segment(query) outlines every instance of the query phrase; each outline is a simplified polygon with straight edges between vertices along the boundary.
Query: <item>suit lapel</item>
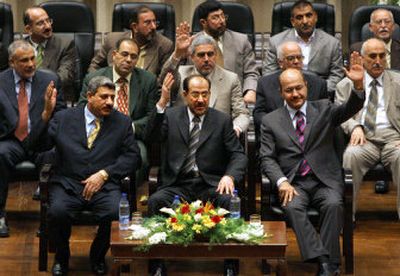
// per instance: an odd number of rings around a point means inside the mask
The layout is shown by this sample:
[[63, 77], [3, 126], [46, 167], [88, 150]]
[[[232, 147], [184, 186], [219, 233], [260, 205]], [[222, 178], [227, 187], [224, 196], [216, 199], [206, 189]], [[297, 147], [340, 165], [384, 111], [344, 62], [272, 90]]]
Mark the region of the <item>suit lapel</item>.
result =
[[210, 112], [208, 111], [205, 116], [202, 125], [199, 140], [198, 148], [200, 148], [202, 144], [206, 141], [213, 132], [216, 124], [213, 124], [212, 122], [212, 118], [210, 118]]
[[279, 113], [280, 119], [279, 121], [283, 123], [284, 129], [286, 129], [288, 135], [295, 145], [299, 147], [300, 149], [302, 148], [300, 144], [294, 128], [292, 122], [290, 115], [286, 107], [284, 106], [285, 107], [281, 107], [281, 112]]
[[18, 101], [16, 96], [16, 92], [15, 81], [13, 71], [12, 69], [9, 69], [8, 78], [5, 79], [5, 83], [2, 86], [2, 87], [10, 102], [16, 111], [18, 111]]
[[383, 76], [384, 97], [385, 109], [387, 112], [388, 114], [389, 110], [388, 110], [390, 106], [389, 104], [391, 101], [392, 96], [394, 92], [395, 88], [393, 87], [394, 81], [392, 81], [390, 75], [385, 71], [384, 75]]
[[218, 92], [220, 87], [220, 84], [223, 80], [223, 78], [221, 74], [221, 70], [219, 66], [217, 64], [215, 68], [215, 69], [211, 74], [211, 76], [208, 76], [212, 84], [211, 87], [211, 96], [209, 106], [211, 107], [215, 107], [218, 96]]
[[313, 129], [314, 120], [317, 114], [316, 115], [316, 111], [309, 101], [307, 104], [306, 125], [306, 127], [304, 133], [304, 148], [306, 148], [309, 143], [309, 137], [311, 137], [311, 132]]
[[313, 58], [317, 56], [317, 55], [320, 51], [320, 49], [321, 45], [325, 45], [322, 43], [324, 42], [319, 40], [321, 40], [320, 34], [319, 36], [319, 32], [316, 28], [315, 33], [315, 38], [314, 36], [312, 43], [311, 41], [311, 46], [308, 63], [309, 64], [312, 62]]
[[155, 41], [146, 49], [146, 55], [144, 61], [144, 68], [142, 68], [148, 71], [154, 60], [158, 56], [156, 52], [156, 47], [154, 47], [155, 43]]
[[177, 120], [178, 130], [179, 128], [180, 133], [185, 144], [188, 144], [189, 138], [189, 119], [186, 106], [182, 106], [182, 107], [179, 113], [178, 118], [174, 119]]
[[39, 99], [46, 94], [43, 92], [39, 90], [48, 88], [45, 85], [43, 89], [42, 82], [38, 77], [37, 79], [37, 72], [36, 72], [32, 79], [31, 88], [31, 96], [30, 103], [29, 107], [30, 111], [34, 108], [34, 106]]
[[54, 46], [53, 39], [54, 41], [54, 36], [47, 41], [46, 46], [43, 52], [43, 59], [42, 63], [41, 68], [47, 68], [52, 67], [48, 65], [52, 62], [56, 62], [55, 61], [51, 59], [56, 56], [57, 52], [56, 54], [57, 49]]
[[139, 77], [136, 69], [134, 69], [131, 76], [130, 82], [129, 105], [129, 114], [132, 114], [134, 111], [138, 102], [141, 88], [141, 81]]

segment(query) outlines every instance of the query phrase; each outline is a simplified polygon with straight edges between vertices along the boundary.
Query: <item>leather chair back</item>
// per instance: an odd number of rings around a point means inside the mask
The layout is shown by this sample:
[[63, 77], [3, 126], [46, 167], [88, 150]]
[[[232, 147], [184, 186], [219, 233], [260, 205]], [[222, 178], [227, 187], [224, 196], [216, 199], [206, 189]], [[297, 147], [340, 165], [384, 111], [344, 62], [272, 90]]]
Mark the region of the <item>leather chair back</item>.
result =
[[[250, 42], [254, 50], [255, 41], [254, 22], [253, 14], [251, 8], [247, 5], [242, 3], [223, 1], [221, 1], [222, 6], [224, 13], [229, 16], [227, 23], [227, 28], [234, 31], [242, 33], [247, 34]], [[192, 30], [194, 34], [202, 30], [200, 23], [199, 12], [197, 6], [193, 14], [192, 24]]]
[[4, 3], [0, 3], [0, 41], [6, 50], [13, 40], [14, 33], [13, 32], [13, 16], [11, 8], [12, 7], [8, 4]]
[[[295, 2], [280, 2], [274, 4], [272, 18], [272, 25], [271, 36], [293, 27], [290, 21], [291, 15], [291, 8]], [[330, 34], [334, 36], [335, 34], [335, 13], [334, 6], [329, 4], [319, 3], [312, 3], [314, 9], [317, 13], [318, 19], [316, 27], [321, 29]]]
[[112, 32], [118, 32], [130, 30], [130, 26], [129, 23], [132, 15], [137, 7], [145, 5], [154, 11], [157, 21], [159, 21], [159, 25], [156, 30], [171, 40], [175, 42], [175, 11], [172, 5], [167, 4], [163, 3], [151, 3], [133, 2], [131, 3], [118, 3], [114, 5], [112, 24]]
[[350, 19], [349, 28], [349, 45], [360, 41], [364, 41], [369, 38], [373, 37], [373, 35], [370, 31], [368, 26], [370, 21], [370, 15], [375, 9], [382, 8], [389, 10], [393, 13], [395, 23], [395, 29], [393, 35], [394, 39], [400, 39], [400, 29], [398, 24], [400, 24], [400, 7], [392, 5], [370, 5], [368, 6], [363, 6], [359, 7], [355, 10], [353, 12]]

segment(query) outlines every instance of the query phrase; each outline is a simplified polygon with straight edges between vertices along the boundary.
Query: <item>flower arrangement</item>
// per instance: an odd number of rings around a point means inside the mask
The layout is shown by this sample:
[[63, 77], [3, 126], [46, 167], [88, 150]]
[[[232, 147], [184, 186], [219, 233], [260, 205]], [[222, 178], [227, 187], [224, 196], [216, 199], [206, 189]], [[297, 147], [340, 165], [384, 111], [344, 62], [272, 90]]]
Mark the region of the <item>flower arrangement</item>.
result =
[[131, 225], [132, 235], [127, 239], [139, 239], [143, 240], [143, 244], [137, 249], [144, 251], [148, 250], [153, 245], [162, 243], [167, 244], [178, 244], [186, 246], [195, 241], [208, 241], [210, 245], [224, 243], [230, 240], [251, 244], [258, 244], [265, 236], [262, 225], [257, 226], [248, 224], [242, 219], [233, 219], [225, 217], [230, 212], [222, 208], [215, 208], [212, 203], [208, 202], [204, 204], [199, 200], [191, 203], [183, 202], [176, 209], [168, 208], [163, 208], [159, 210], [169, 216], [167, 217], [159, 215], [144, 219], [143, 225]]

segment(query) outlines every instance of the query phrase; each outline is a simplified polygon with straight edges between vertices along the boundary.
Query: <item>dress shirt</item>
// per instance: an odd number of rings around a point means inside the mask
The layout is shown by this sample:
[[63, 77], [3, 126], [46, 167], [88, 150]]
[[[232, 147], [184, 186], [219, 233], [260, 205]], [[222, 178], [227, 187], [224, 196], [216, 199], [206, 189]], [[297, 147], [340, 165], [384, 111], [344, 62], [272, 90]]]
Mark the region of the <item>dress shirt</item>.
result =
[[308, 69], [309, 57], [310, 59], [311, 46], [312, 42], [315, 37], [315, 28], [312, 34], [309, 38], [308, 42], [305, 42], [298, 34], [296, 29], [295, 28], [295, 33], [296, 41], [299, 45], [302, 51], [302, 53], [304, 57], [303, 62], [303, 69], [306, 70]]
[[[25, 88], [28, 99], [28, 108], [30, 104], [31, 95], [32, 91], [32, 78], [27, 78], [29, 79], [25, 79]], [[15, 84], [15, 88], [17, 101], [18, 101], [18, 97], [20, 88], [20, 83], [19, 83], [22, 78], [17, 74], [15, 70], [13, 70]], [[31, 125], [30, 114], [28, 111], [28, 133], [30, 133]]]
[[[31, 38], [30, 36], [29, 38], [30, 45], [31, 44], [34, 48], [35, 52], [35, 56], [37, 56], [38, 52], [38, 48], [39, 44], [42, 45], [43, 49], [44, 52], [44, 48], [45, 50], [47, 44], [47, 40], [43, 41], [45, 42], [39, 43], [35, 43]], [[44, 53], [43, 54], [44, 56]]]
[[[376, 79], [378, 83], [376, 85], [378, 96], [378, 104], [376, 114], [376, 129], [381, 129], [389, 127], [391, 125], [388, 119], [385, 107], [384, 93], [383, 89], [383, 74], [382, 74]], [[364, 79], [364, 84], [366, 96], [365, 96], [368, 100], [371, 89], [371, 83], [373, 79], [369, 74], [365, 72]], [[362, 111], [361, 122], [364, 126], [365, 117], [368, 103], [367, 99], [364, 103]]]
[[[95, 124], [95, 120], [98, 118], [92, 113], [91, 113], [87, 106], [87, 104], [84, 109], [85, 124], [86, 134], [87, 138], [88, 138], [91, 132], [92, 132], [96, 125]], [[101, 118], [100, 121], [102, 120]]]

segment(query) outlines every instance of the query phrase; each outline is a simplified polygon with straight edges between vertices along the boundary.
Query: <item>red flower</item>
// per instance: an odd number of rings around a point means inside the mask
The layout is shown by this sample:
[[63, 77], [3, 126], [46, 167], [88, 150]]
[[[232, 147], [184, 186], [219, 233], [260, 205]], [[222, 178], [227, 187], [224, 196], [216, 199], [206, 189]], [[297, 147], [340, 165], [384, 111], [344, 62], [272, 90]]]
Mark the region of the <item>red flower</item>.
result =
[[217, 216], [214, 216], [210, 219], [216, 224], [217, 224], [221, 221], [221, 217], [216, 215]]
[[181, 209], [181, 213], [184, 214], [190, 213], [190, 208], [189, 204], [186, 204], [182, 206]]
[[204, 208], [202, 207], [198, 209], [194, 212], [197, 214], [202, 214], [204, 212]]
[[177, 223], [178, 221], [178, 219], [174, 217], [173, 217], [170, 219], [171, 223]]

